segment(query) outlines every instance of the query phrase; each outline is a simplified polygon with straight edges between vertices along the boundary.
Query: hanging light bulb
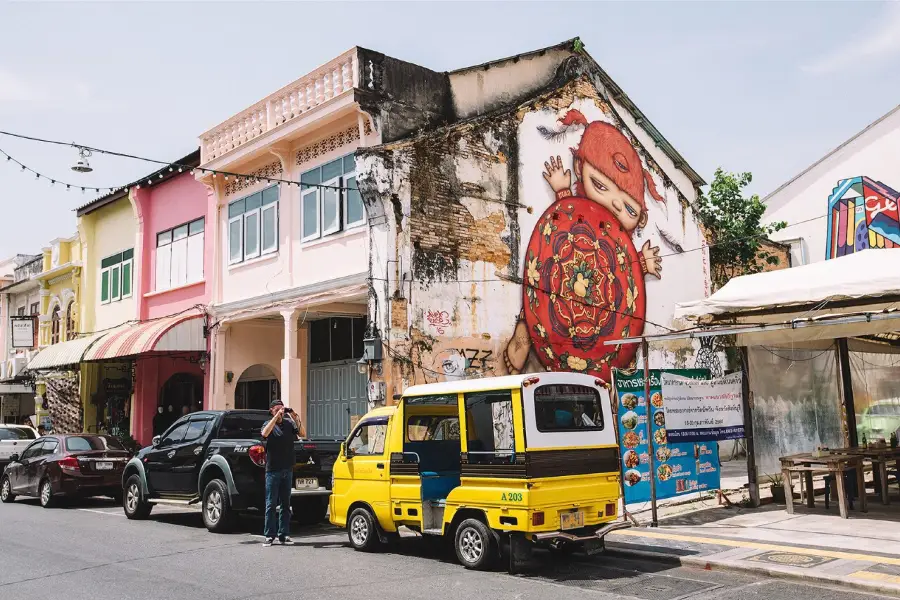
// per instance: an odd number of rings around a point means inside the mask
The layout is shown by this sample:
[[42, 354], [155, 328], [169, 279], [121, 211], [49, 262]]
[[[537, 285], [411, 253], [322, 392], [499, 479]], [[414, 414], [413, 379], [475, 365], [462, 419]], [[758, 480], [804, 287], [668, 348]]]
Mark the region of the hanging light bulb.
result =
[[81, 147], [77, 147], [79, 152], [79, 158], [75, 165], [70, 168], [74, 171], [81, 173], [88, 173], [93, 171], [93, 168], [90, 166], [88, 158], [93, 155], [88, 149]]

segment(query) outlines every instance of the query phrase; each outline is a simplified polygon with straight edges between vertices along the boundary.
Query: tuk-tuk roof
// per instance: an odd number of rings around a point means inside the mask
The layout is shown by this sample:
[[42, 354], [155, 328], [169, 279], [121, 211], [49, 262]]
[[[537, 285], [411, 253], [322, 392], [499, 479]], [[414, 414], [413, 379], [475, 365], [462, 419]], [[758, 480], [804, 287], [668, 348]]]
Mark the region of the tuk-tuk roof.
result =
[[[476, 391], [520, 388], [525, 380], [534, 377], [539, 377], [547, 372], [534, 373], [494, 377], [477, 378], [411, 386], [404, 391], [403, 397], [428, 395], [455, 394]], [[594, 379], [587, 375], [575, 373], [565, 373], [574, 378], [587, 378]]]

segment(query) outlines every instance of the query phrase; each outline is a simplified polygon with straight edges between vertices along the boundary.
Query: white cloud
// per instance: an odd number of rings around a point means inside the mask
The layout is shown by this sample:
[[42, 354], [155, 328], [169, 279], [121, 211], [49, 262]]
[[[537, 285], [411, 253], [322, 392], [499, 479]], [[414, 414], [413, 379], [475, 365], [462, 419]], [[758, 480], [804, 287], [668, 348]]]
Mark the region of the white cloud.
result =
[[850, 29], [852, 34], [847, 36], [845, 42], [838, 42], [830, 52], [809, 64], [801, 66], [802, 71], [818, 75], [839, 72], [851, 67], [859, 67], [864, 63], [887, 58], [900, 54], [900, 2], [889, 2], [875, 26], [869, 28], [862, 24]]

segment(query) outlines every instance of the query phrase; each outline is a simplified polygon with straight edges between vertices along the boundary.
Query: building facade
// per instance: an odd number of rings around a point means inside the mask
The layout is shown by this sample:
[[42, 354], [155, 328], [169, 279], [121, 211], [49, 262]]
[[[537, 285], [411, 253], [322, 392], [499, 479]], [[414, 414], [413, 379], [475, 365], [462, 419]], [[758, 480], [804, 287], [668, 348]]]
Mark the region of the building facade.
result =
[[35, 415], [34, 388], [24, 372], [28, 362], [38, 350], [38, 320], [41, 308], [40, 283], [37, 278], [43, 267], [43, 255], [18, 255], [5, 263], [14, 269], [12, 273], [4, 273], [4, 284], [0, 291], [0, 342], [2, 357], [0, 364], [0, 422], [20, 422], [24, 419]]

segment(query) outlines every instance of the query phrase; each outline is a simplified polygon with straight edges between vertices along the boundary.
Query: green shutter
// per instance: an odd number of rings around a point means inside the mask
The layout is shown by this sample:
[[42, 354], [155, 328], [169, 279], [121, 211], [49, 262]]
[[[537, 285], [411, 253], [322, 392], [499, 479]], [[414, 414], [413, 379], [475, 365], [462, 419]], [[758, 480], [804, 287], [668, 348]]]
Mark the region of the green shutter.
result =
[[132, 281], [132, 276], [131, 272], [133, 263], [131, 261], [125, 262], [122, 266], [122, 295], [123, 297], [131, 295]]
[[109, 270], [104, 270], [101, 274], [101, 302], [105, 302], [109, 301]]
[[117, 266], [112, 267], [110, 271], [109, 271], [111, 279], [111, 297], [114, 301], [121, 298], [121, 291], [120, 286], [121, 280], [120, 273], [121, 267], [117, 265]]

